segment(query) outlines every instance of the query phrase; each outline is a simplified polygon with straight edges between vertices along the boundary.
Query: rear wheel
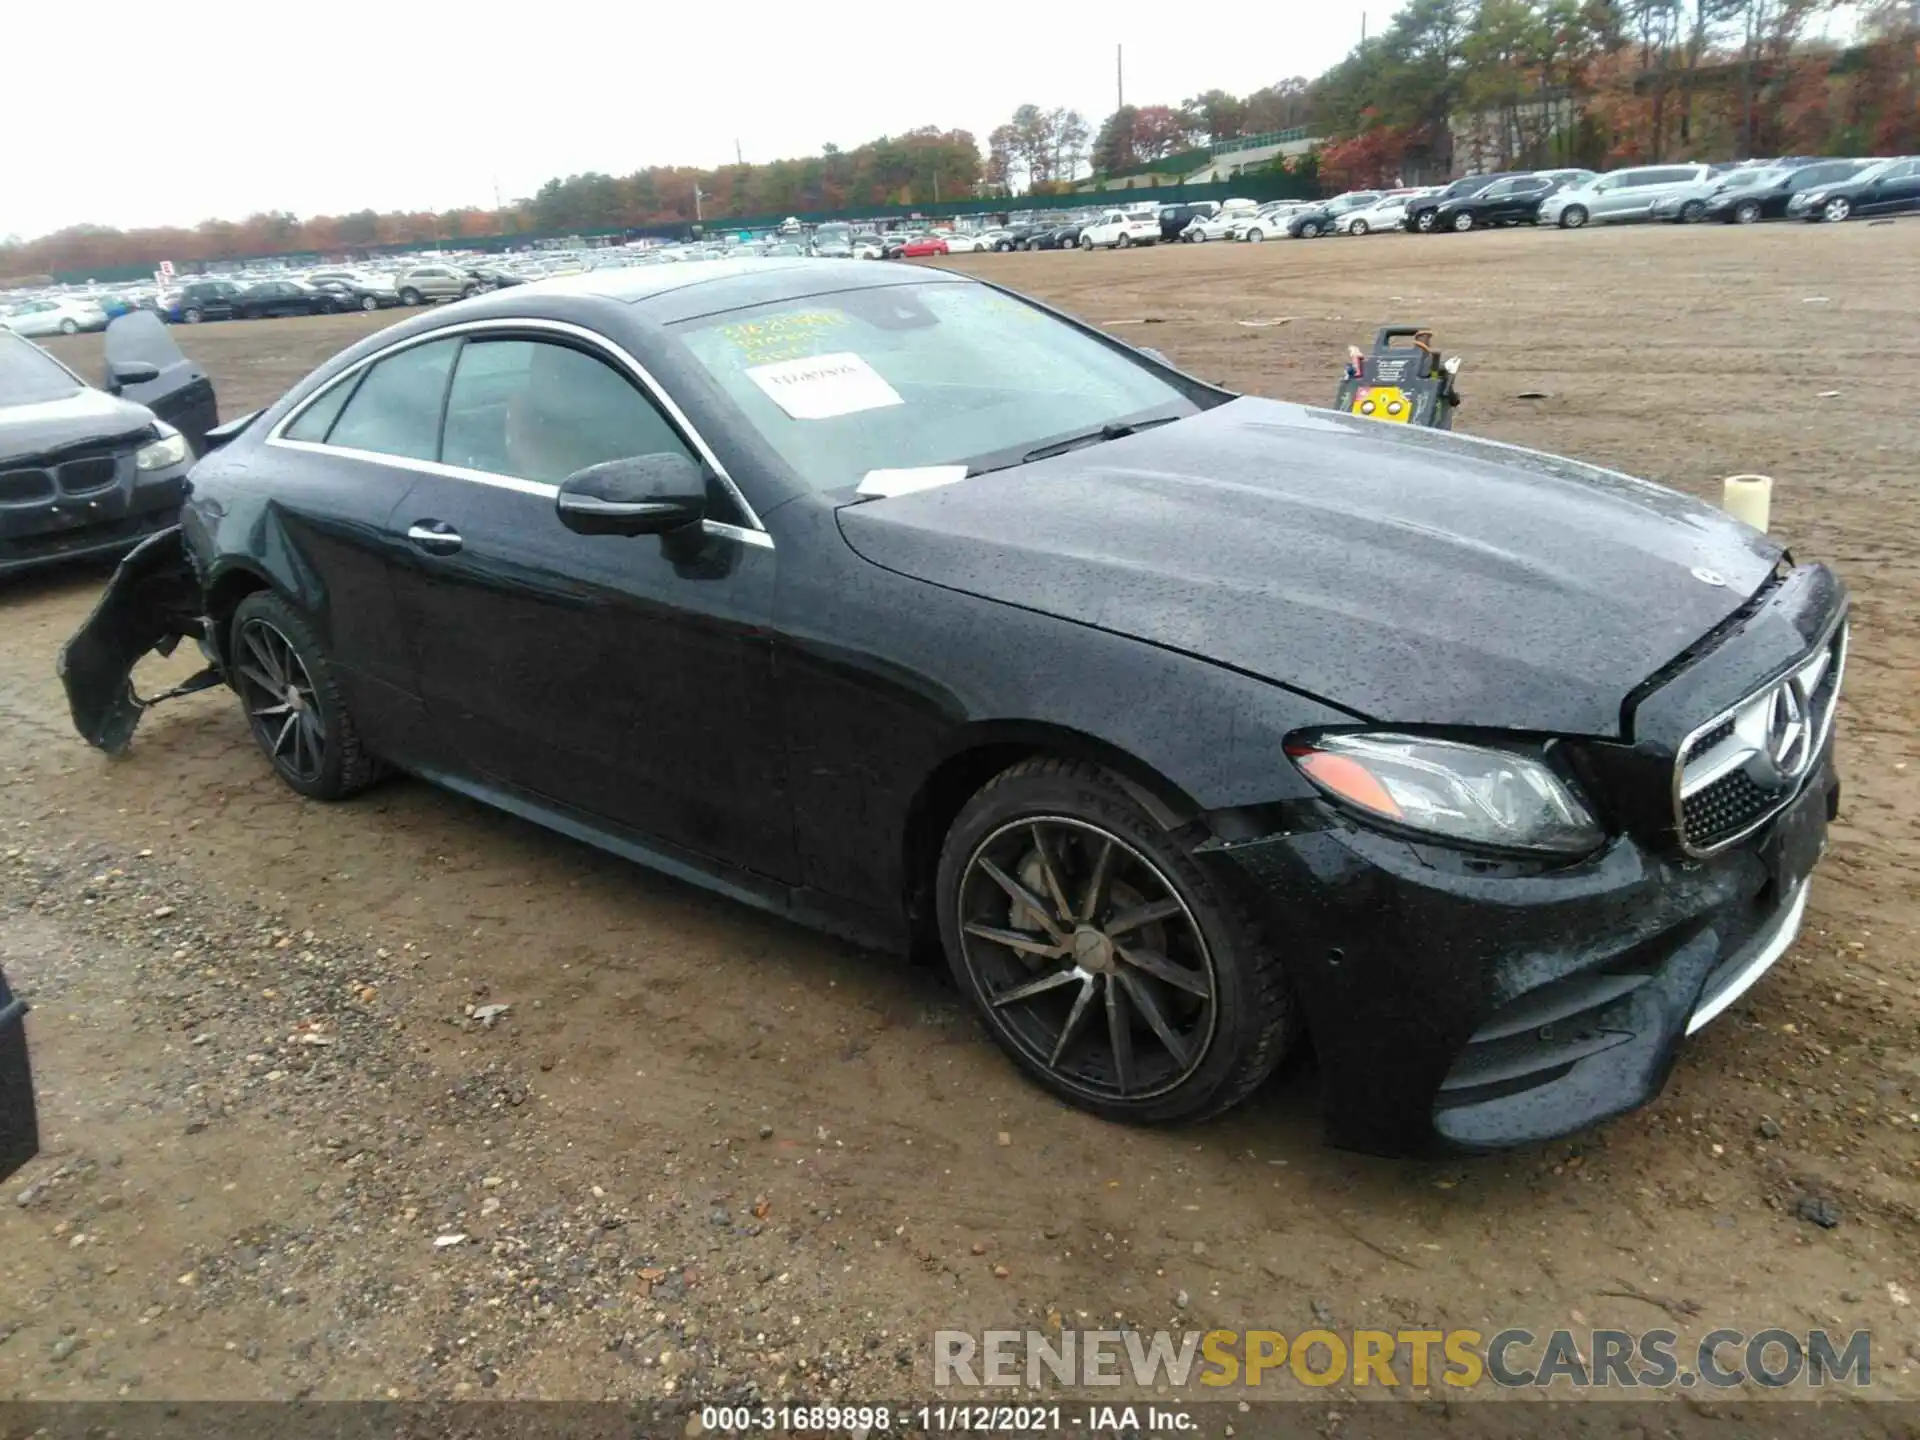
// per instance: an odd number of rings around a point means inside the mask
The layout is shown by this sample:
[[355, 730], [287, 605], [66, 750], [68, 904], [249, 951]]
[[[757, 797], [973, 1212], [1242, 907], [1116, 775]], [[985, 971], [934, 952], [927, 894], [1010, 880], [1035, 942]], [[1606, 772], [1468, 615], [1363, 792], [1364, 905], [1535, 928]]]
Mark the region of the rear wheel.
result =
[[950, 966], [996, 1040], [1028, 1074], [1059, 1097], [1108, 1118], [1143, 1123], [1191, 1122], [1225, 1110], [1246, 1097], [1280, 1063], [1294, 1031], [1293, 1005], [1278, 959], [1234, 898], [1216, 889], [1184, 844], [1163, 829], [1103, 770], [1077, 762], [1048, 759], [1022, 762], [989, 782], [962, 810], [944, 844], [937, 875], [939, 924]]
[[1734, 209], [1733, 216], [1735, 222], [1744, 225], [1757, 223], [1762, 217], [1762, 208], [1758, 201], [1748, 200], [1740, 202]]
[[1576, 205], [1569, 205], [1562, 212], [1559, 219], [1560, 228], [1574, 229], [1582, 227], [1588, 219], [1588, 211], [1584, 206]]
[[1130, 248], [1133, 242], [1130, 235], [1123, 232], [1118, 237], [1116, 243], [1116, 248]]
[[378, 765], [362, 746], [333, 669], [309, 623], [301, 613], [273, 592], [259, 591], [242, 601], [232, 621], [229, 658], [231, 679], [242, 700], [254, 738], [282, 780], [298, 793], [322, 800], [342, 800], [364, 789], [378, 777]]

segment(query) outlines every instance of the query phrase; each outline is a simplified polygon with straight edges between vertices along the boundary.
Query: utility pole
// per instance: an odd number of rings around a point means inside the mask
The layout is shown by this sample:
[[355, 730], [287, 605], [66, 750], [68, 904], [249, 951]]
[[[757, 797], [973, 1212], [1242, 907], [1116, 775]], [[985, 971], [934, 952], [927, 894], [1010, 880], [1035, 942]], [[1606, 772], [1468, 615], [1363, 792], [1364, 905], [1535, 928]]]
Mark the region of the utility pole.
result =
[[1368, 18], [1367, 13], [1363, 9], [1362, 18], [1360, 42], [1363, 47], [1366, 44], [1368, 31]]
[[693, 189], [693, 195], [696, 213], [696, 223], [703, 223], [703, 216], [701, 206], [703, 199], [711, 197], [705, 197], [696, 179]]
[[744, 166], [743, 154], [740, 141], [736, 138], [735, 144], [736, 152], [736, 165]]
[[1124, 87], [1123, 48], [1121, 44], [1116, 44], [1116, 109], [1124, 108]]

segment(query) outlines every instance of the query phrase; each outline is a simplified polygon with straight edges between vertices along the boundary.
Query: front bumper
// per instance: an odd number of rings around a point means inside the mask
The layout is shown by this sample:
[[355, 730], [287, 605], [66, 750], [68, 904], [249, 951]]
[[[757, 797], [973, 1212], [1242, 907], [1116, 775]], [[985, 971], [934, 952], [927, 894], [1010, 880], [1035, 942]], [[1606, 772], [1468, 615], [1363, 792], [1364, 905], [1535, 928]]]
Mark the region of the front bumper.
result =
[[103, 463], [103, 456], [58, 465], [15, 467], [0, 464], [0, 576], [85, 557], [124, 553], [142, 540], [175, 524], [187, 494], [190, 461], [164, 470], [139, 472], [130, 451], [114, 456], [111, 477], [80, 470], [80, 466]]
[[1796, 801], [1747, 841], [1701, 862], [1670, 856], [1624, 835], [1578, 866], [1556, 870], [1468, 857], [1372, 831], [1327, 810], [1289, 833], [1211, 846], [1201, 853], [1261, 911], [1283, 951], [1317, 1054], [1328, 1140], [1349, 1148], [1389, 1154], [1491, 1149], [1548, 1139], [1637, 1108], [1661, 1091], [1683, 1039], [1732, 1004], [1790, 945], [1805, 907], [1807, 880], [1839, 801], [1830, 741]]

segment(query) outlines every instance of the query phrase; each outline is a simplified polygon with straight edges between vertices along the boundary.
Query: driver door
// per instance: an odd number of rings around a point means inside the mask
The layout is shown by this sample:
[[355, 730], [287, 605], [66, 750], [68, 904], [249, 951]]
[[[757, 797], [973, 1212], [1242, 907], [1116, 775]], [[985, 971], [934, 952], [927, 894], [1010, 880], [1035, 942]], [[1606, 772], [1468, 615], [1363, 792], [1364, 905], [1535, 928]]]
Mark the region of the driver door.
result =
[[631, 455], [673, 452], [696, 458], [676, 428], [612, 357], [572, 340], [534, 331], [468, 337], [448, 387], [439, 466], [418, 478], [390, 522], [403, 542], [393, 583], [437, 751], [469, 779], [509, 787], [589, 818], [778, 879], [793, 879], [793, 843], [768, 637], [775, 555], [764, 534], [731, 524], [743, 518], [716, 479], [709, 494], [711, 524], [664, 536], [581, 535], [562, 526], [555, 507], [559, 482], [578, 468]]
[[[104, 373], [102, 389], [145, 407], [183, 434], [196, 456], [205, 452], [207, 432], [219, 424], [215, 390], [205, 371], [186, 358], [174, 343], [161, 319], [151, 310], [132, 310], [110, 322], [104, 338]], [[160, 373], [152, 379], [125, 384], [116, 377], [120, 365], [150, 365]]]

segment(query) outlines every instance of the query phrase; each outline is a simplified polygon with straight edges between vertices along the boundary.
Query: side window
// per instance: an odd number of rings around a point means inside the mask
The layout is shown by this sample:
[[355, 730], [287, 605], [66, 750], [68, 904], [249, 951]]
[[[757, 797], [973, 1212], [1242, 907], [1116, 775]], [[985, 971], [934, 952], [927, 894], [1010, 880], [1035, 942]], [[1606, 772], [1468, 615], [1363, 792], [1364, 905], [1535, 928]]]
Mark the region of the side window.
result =
[[447, 464], [553, 485], [580, 469], [613, 459], [668, 452], [695, 458], [665, 417], [637, 387], [601, 359], [562, 344], [522, 339], [471, 340], [462, 351], [451, 389], [441, 458]]
[[329, 444], [407, 458], [433, 461], [437, 455], [442, 403], [448, 374], [459, 341], [450, 339], [414, 346], [375, 364], [361, 381], [328, 435]]
[[356, 376], [335, 383], [302, 411], [298, 417], [283, 433], [285, 439], [312, 443], [325, 442], [329, 430], [356, 388]]

